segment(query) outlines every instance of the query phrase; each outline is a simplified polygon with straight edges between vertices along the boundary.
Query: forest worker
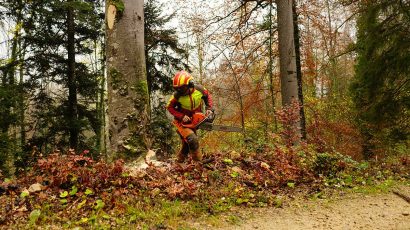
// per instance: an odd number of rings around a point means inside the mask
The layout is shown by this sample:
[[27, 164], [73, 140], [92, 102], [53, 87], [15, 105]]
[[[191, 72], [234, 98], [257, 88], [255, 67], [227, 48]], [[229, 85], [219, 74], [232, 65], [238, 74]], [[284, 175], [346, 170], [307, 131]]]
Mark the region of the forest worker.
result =
[[182, 126], [182, 124], [190, 123], [194, 113], [202, 111], [203, 104], [205, 104], [205, 115], [208, 116], [212, 115], [213, 111], [213, 104], [211, 96], [208, 90], [199, 84], [195, 84], [191, 75], [185, 71], [178, 71], [173, 78], [173, 87], [175, 92], [171, 97], [166, 108], [175, 118], [174, 123], [177, 129], [177, 132], [181, 138], [182, 146], [177, 155], [177, 161], [182, 163], [187, 157], [189, 152], [191, 154], [193, 159], [197, 161], [202, 161], [202, 155], [199, 150], [199, 144], [196, 130], [188, 128]]

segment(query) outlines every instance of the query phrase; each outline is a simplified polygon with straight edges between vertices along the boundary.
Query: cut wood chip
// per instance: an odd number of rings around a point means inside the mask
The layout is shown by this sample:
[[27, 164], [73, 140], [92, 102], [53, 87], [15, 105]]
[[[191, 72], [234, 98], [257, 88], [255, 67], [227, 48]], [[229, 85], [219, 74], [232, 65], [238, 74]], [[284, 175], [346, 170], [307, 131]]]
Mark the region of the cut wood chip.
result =
[[33, 184], [29, 187], [28, 191], [31, 193], [37, 192], [42, 190], [42, 185], [38, 183], [34, 184]]
[[117, 9], [116, 8], [114, 5], [110, 5], [108, 6], [107, 15], [107, 24], [109, 29], [112, 29], [114, 25]]

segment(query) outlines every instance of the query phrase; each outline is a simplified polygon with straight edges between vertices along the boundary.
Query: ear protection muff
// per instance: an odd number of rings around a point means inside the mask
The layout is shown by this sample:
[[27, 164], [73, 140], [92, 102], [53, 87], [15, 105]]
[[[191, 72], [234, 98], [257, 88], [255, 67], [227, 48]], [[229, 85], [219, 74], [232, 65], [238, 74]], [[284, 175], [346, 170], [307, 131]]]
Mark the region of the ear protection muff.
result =
[[195, 85], [193, 80], [190, 80], [188, 84], [189, 89], [190, 88], [194, 88], [194, 84]]

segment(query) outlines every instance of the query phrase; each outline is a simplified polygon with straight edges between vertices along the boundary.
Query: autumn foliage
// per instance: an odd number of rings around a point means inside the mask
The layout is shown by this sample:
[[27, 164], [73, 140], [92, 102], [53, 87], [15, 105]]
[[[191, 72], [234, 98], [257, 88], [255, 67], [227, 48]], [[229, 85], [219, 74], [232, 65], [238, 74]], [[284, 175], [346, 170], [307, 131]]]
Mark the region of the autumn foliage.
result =
[[100, 160], [94, 160], [87, 156], [87, 151], [77, 154], [71, 151], [65, 155], [54, 153], [44, 158], [39, 159], [28, 174], [15, 181], [6, 181], [2, 182], [1, 210], [3, 218], [0, 224], [10, 224], [28, 216], [34, 210], [41, 209], [40, 204], [49, 204], [55, 212], [63, 213], [71, 218], [75, 215], [72, 211], [77, 209], [87, 215], [96, 210], [96, 206], [100, 204], [102, 210], [123, 209], [127, 206], [123, 201], [130, 199], [142, 200], [148, 197], [152, 198], [192, 200], [205, 203], [211, 207], [217, 198], [225, 197], [234, 199], [238, 204], [245, 203], [251, 205], [268, 204], [273, 202], [273, 198], [280, 188], [287, 187], [288, 183], [301, 183], [311, 182], [313, 178], [311, 172], [300, 163], [298, 157], [280, 148], [276, 148], [260, 155], [248, 156], [236, 152], [226, 153], [219, 152], [214, 154], [203, 163], [189, 162], [185, 164], [179, 164], [171, 161], [161, 168], [150, 165], [146, 170], [139, 170], [124, 165], [122, 159], [110, 164]]

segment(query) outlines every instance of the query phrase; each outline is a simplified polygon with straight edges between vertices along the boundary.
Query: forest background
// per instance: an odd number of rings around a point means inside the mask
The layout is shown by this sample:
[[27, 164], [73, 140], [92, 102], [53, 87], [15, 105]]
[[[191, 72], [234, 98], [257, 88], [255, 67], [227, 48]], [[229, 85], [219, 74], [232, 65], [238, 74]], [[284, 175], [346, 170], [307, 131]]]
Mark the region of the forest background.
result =
[[[393, 164], [408, 166], [410, 84], [410, 2], [405, 0], [350, 1], [334, 0], [295, 1], [293, 7], [294, 39], [298, 84], [298, 103], [281, 106], [283, 91], [280, 80], [277, 3], [266, 1], [193, 1], [179, 0], [164, 2], [149, 0], [144, 3], [144, 48], [148, 113], [143, 131], [144, 141], [137, 149], [124, 143], [122, 151], [113, 152], [109, 142], [110, 102], [107, 98], [107, 91], [126, 94], [118, 80], [120, 73], [107, 66], [106, 5], [105, 1], [11, 0], [0, 0], [1, 33], [0, 50], [0, 178], [18, 176], [31, 171], [37, 160], [60, 153], [87, 155], [87, 159], [110, 161], [121, 158], [131, 162], [149, 149], [154, 150], [161, 159], [168, 160], [178, 150], [178, 139], [164, 107], [172, 91], [171, 77], [177, 70], [184, 69], [192, 73], [196, 82], [203, 84], [210, 90], [215, 101], [216, 123], [239, 126], [245, 129], [243, 133], [200, 132], [201, 150], [207, 157], [220, 156], [227, 165], [235, 154], [257, 157], [269, 153], [283, 153], [290, 170], [295, 156], [309, 159], [316, 174], [332, 174], [344, 167], [340, 162], [365, 162], [359, 166], [368, 168], [370, 163], [393, 158]], [[126, 5], [122, 0], [110, 0], [107, 5], [116, 5], [116, 20], [120, 21]], [[298, 181], [291, 177], [280, 181], [289, 186]], [[293, 130], [295, 121], [300, 125], [300, 129]]]

